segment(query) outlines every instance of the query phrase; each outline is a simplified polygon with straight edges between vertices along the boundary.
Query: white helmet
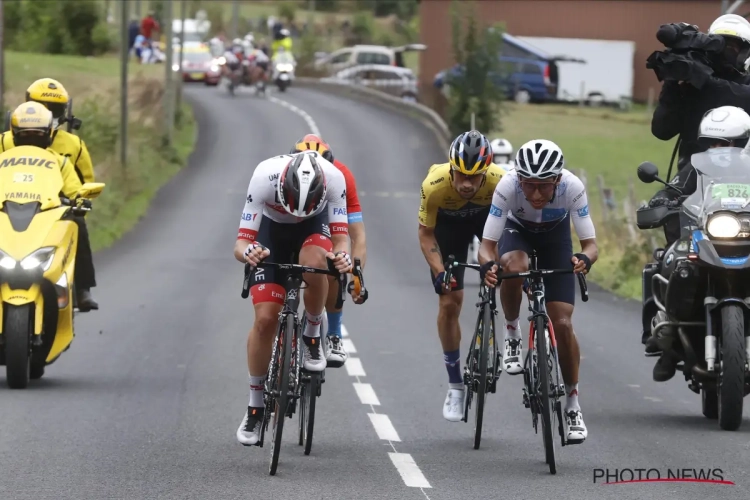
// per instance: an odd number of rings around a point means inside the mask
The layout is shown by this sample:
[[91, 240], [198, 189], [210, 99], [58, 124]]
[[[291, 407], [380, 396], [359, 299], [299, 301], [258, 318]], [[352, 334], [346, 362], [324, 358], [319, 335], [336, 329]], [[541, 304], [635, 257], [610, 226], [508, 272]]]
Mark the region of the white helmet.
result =
[[533, 179], [547, 179], [554, 178], [561, 174], [564, 167], [564, 159], [562, 151], [554, 142], [548, 140], [538, 139], [527, 142], [521, 146], [516, 155], [515, 162], [515, 169], [520, 177]]
[[508, 140], [501, 138], [493, 139], [490, 144], [493, 152], [493, 162], [497, 165], [510, 163], [513, 153], [513, 148], [511, 144]]
[[725, 142], [735, 147], [744, 147], [750, 137], [750, 115], [741, 108], [732, 106], [723, 106], [708, 111], [704, 116], [700, 124], [698, 138], [701, 145], [708, 147], [720, 142]]
[[716, 19], [709, 28], [708, 34], [727, 36], [738, 38], [749, 44], [750, 42], [750, 21], [741, 16], [734, 14], [725, 14]]
[[277, 187], [277, 194], [279, 202], [288, 213], [297, 217], [305, 218], [315, 214], [325, 201], [327, 189], [323, 166], [327, 161], [316, 152], [305, 152], [294, 155], [279, 176]]
[[242, 45], [243, 41], [243, 40], [239, 38], [235, 38], [232, 43], [235, 45]]

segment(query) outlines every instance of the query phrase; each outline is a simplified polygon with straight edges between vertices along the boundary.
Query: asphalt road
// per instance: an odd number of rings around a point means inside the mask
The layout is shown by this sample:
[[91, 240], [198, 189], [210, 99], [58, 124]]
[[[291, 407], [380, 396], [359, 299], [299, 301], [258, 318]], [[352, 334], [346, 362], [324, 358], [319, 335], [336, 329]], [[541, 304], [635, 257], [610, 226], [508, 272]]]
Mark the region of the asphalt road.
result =
[[[196, 87], [185, 93], [195, 104], [200, 129], [199, 148], [186, 168], [160, 193], [147, 217], [114, 248], [96, 256], [101, 311], [77, 316], [77, 340], [44, 377], [22, 392], [4, 389], [4, 372], [0, 374], [0, 499], [192, 498], [391, 499], [511, 498], [517, 500], [549, 498], [570, 499], [678, 499], [749, 498], [750, 421], [737, 432], [724, 432], [700, 414], [700, 400], [677, 377], [665, 385], [651, 382], [652, 359], [644, 359], [639, 341], [639, 308], [595, 289], [588, 304], [578, 303], [574, 319], [582, 351], [580, 399], [590, 434], [585, 444], [558, 449], [558, 475], [550, 476], [544, 461], [541, 437], [532, 431], [530, 413], [521, 404], [522, 378], [502, 375], [497, 393], [488, 398], [482, 449], [473, 451], [473, 423], [448, 423], [441, 418], [447, 380], [435, 327], [437, 303], [417, 241], [418, 192], [426, 167], [445, 158], [432, 135], [407, 117], [395, 116], [375, 106], [298, 88], [274, 96], [289, 104], [242, 95], [230, 99], [221, 90]], [[367, 284], [372, 296], [363, 307], [347, 303], [344, 321], [356, 351], [345, 369], [329, 370], [319, 407], [312, 455], [306, 457], [296, 443], [296, 419], [288, 420], [278, 475], [267, 474], [269, 448], [244, 448], [233, 437], [248, 400], [244, 349], [246, 333], [252, 323], [252, 305], [239, 297], [243, 268], [231, 255], [248, 179], [259, 160], [288, 151], [296, 139], [310, 131], [310, 118], [357, 177], [368, 235]], [[594, 485], [594, 469], [653, 469], [718, 468], [736, 486], [687, 483]], [[462, 324], [467, 338], [473, 326], [477, 277], [469, 275]]]

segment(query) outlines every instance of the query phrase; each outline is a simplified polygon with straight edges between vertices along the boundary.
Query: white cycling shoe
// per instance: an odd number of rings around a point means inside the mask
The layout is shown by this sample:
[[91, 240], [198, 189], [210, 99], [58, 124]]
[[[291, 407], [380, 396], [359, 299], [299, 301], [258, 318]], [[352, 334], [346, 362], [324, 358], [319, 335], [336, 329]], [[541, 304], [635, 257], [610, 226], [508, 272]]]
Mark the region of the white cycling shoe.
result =
[[261, 429], [263, 422], [263, 417], [265, 408], [254, 408], [248, 407], [243, 419], [236, 433], [236, 437], [239, 443], [245, 446], [250, 446], [255, 445], [259, 442]]
[[449, 389], [443, 407], [443, 417], [447, 420], [453, 422], [459, 422], [463, 418], [465, 390]]
[[348, 358], [348, 355], [344, 347], [341, 339], [334, 335], [328, 335], [326, 340], [327, 344], [326, 355], [327, 367], [337, 368], [343, 366], [346, 362]]
[[579, 444], [584, 442], [587, 437], [587, 429], [582, 416], [582, 412], [579, 410], [569, 410], [564, 413], [564, 431], [565, 431], [568, 444]]
[[303, 336], [303, 340], [302, 344], [303, 348], [303, 368], [308, 371], [313, 372], [323, 372], [327, 365], [326, 359], [322, 352], [320, 337], [307, 337]]
[[504, 345], [503, 368], [505, 372], [511, 375], [516, 375], [523, 372], [522, 359], [522, 339], [506, 338], [504, 341]]

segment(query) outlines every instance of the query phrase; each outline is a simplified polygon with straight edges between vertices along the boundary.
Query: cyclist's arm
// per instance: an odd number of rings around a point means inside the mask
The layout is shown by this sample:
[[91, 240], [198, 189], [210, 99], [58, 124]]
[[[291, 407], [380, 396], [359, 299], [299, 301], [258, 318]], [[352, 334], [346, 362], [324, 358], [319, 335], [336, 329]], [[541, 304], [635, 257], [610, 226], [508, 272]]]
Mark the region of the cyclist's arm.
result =
[[264, 178], [263, 172], [259, 172], [260, 168], [256, 168], [253, 176], [250, 181], [244, 206], [234, 250], [234, 255], [237, 260], [241, 262], [245, 262], [244, 253], [248, 245], [256, 241], [256, 237], [261, 223], [266, 198], [271, 185], [267, 183]]
[[419, 225], [418, 234], [421, 250], [428, 264], [434, 275], [438, 275], [445, 270], [443, 261], [435, 235], [435, 228], [437, 220], [437, 212], [438, 208], [433, 196], [434, 192], [429, 185], [428, 179], [422, 183], [421, 194], [421, 202], [419, 210]]
[[366, 238], [361, 206], [358, 198], [356, 182], [350, 171], [347, 169], [342, 171], [346, 180], [347, 197], [347, 210], [349, 235], [351, 242], [351, 252], [353, 258], [360, 258], [361, 266], [364, 269], [366, 260]]
[[347, 252], [349, 248], [347, 207], [346, 206], [346, 181], [343, 174], [333, 166], [329, 178], [329, 184], [326, 196], [328, 201], [328, 207], [329, 226], [331, 234], [332, 252], [335, 253], [341, 251]]
[[480, 265], [497, 259], [497, 245], [505, 227], [510, 208], [508, 197], [515, 192], [515, 187], [514, 180], [508, 175], [503, 175], [494, 192], [489, 214], [485, 223], [481, 243], [478, 254], [478, 260]]
[[573, 204], [571, 208], [571, 216], [574, 227], [581, 244], [581, 253], [585, 254], [591, 261], [592, 264], [598, 259], [598, 249], [595, 237], [595, 229], [589, 211], [587, 196], [583, 183], [579, 179], [574, 179], [570, 186], [571, 192], [577, 193], [573, 200]]

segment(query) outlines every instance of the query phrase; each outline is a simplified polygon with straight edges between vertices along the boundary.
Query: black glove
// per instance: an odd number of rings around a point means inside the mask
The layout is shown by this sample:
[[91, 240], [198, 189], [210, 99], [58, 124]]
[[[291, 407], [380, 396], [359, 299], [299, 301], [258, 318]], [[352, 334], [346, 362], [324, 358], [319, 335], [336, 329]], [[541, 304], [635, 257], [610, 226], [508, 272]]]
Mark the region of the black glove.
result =
[[666, 205], [668, 205], [670, 201], [670, 199], [664, 196], [658, 196], [657, 194], [657, 196], [651, 199], [648, 204], [649, 208], [654, 208]]
[[485, 280], [486, 273], [492, 269], [492, 268], [496, 263], [493, 261], [489, 261], [484, 264], [481, 265], [479, 270], [480, 276], [480, 281], [483, 283]]

